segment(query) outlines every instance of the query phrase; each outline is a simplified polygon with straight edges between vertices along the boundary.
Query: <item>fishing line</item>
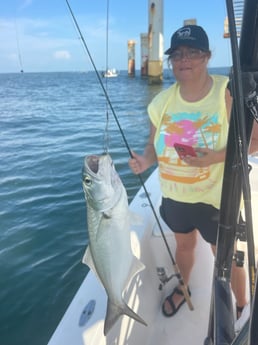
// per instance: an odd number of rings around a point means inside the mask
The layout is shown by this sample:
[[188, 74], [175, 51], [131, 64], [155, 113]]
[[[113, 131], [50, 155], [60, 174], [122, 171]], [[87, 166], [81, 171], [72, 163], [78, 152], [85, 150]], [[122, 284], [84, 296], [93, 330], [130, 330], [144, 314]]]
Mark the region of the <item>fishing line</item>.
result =
[[[114, 109], [106, 89], [102, 81], [102, 79], [97, 69], [93, 59], [87, 45], [74, 14], [72, 10], [68, 0], [65, 0], [73, 20], [76, 28], [79, 34], [82, 41], [84, 47], [92, 65], [104, 94], [106, 98], [107, 103], [109, 106], [123, 139], [126, 147], [128, 151], [131, 158], [133, 157], [130, 147], [124, 133]], [[174, 276], [178, 279], [181, 288], [187, 303], [190, 310], [193, 310], [193, 306], [191, 302], [187, 287], [184, 282], [183, 278], [176, 263], [167, 241], [165, 235], [158, 217], [154, 207], [144, 183], [142, 176], [139, 174], [137, 175], [144, 190], [145, 194], [150, 206], [162, 236], [165, 245], [172, 263], [175, 274]]]
[[[109, 64], [109, 0], [107, 0], [107, 4], [106, 23], [106, 61], [105, 72], [103, 72], [104, 74], [107, 73]], [[106, 153], [108, 152], [109, 142], [109, 130], [108, 132], [109, 124], [109, 105], [107, 99], [106, 100], [106, 124], [104, 132], [104, 152]], [[106, 86], [105, 88], [108, 93], [108, 78], [106, 78]]]
[[20, 47], [19, 40], [19, 38], [17, 25], [16, 18], [15, 20], [15, 25], [16, 39], [18, 52], [18, 56], [20, 67], [20, 72], [23, 72], [23, 66]]
[[86, 51], [92, 65], [105, 96], [108, 104], [116, 122], [123, 139], [127, 149], [132, 157], [131, 151], [128, 143], [125, 136], [117, 117], [113, 107], [106, 89], [104, 85], [101, 77], [97, 69], [93, 59], [81, 31], [77, 21], [71, 8], [68, 0], [65, 0], [73, 20], [76, 28], [79, 34], [82, 41], [84, 47]]

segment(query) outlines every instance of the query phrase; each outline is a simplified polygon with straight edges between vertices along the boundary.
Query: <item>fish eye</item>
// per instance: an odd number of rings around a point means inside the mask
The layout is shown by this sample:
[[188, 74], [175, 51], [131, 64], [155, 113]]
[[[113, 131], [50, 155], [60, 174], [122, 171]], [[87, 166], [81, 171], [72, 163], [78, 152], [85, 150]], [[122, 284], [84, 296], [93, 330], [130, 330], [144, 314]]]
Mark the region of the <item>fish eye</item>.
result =
[[86, 175], [85, 177], [84, 175], [83, 182], [87, 185], [91, 185], [92, 181], [90, 176]]

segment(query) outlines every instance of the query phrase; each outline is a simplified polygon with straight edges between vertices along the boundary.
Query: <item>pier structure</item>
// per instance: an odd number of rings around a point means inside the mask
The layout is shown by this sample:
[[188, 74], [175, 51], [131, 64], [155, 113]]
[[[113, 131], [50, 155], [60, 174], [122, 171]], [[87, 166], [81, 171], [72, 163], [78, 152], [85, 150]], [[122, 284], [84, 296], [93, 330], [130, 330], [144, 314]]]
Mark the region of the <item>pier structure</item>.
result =
[[163, 79], [163, 58], [164, 50], [163, 27], [163, 0], [149, 0], [148, 5], [149, 20], [148, 35], [148, 75], [150, 84], [157, 83], [161, 83]]
[[195, 18], [191, 18], [189, 19], [185, 19], [183, 22], [183, 26], [190, 25], [197, 25], [197, 20]]
[[135, 76], [135, 46], [136, 42], [133, 40], [128, 40], [127, 44], [128, 48], [128, 75], [131, 76]]
[[148, 76], [148, 61], [149, 57], [148, 46], [148, 34], [146, 33], [141, 33], [140, 38], [141, 38], [140, 43], [141, 41], [141, 76], [146, 77], [144, 76]]

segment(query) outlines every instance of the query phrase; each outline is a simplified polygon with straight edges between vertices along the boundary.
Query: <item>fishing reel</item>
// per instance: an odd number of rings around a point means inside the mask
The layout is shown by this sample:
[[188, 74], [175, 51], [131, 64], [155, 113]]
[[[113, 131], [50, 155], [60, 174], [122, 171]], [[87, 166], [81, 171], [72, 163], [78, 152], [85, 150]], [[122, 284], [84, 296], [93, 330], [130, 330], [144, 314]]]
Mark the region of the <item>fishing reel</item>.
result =
[[233, 260], [235, 261], [237, 267], [243, 267], [244, 265], [244, 258], [245, 254], [244, 251], [237, 250], [234, 254], [233, 256]]
[[[242, 72], [241, 76], [242, 78], [242, 84], [243, 90], [244, 102], [246, 106], [249, 110], [256, 122], [258, 122], [258, 73], [256, 72]], [[231, 94], [232, 96], [234, 92], [234, 90], [233, 74], [230, 75], [230, 76], [229, 82], [227, 87]]]
[[156, 268], [158, 277], [160, 281], [159, 288], [160, 292], [163, 288], [163, 286], [175, 276], [177, 275], [175, 274], [170, 275], [172, 276], [167, 276], [167, 274], [164, 267], [158, 267]]
[[258, 86], [257, 84], [258, 74], [253, 72], [243, 72], [242, 74], [244, 78], [243, 79], [244, 98], [245, 102], [246, 105], [256, 122], [258, 122]]
[[236, 232], [236, 239], [242, 242], [246, 242], [247, 241], [246, 228], [246, 223], [243, 221], [241, 221], [238, 225], [237, 223]]
[[[240, 216], [240, 220], [236, 228], [236, 240], [243, 241], [241, 242], [246, 242], [247, 240], [246, 227], [246, 223], [243, 219], [241, 215]], [[236, 251], [233, 256], [233, 260], [235, 261], [237, 267], [243, 267], [244, 265], [244, 258], [245, 254], [244, 251], [236, 250]]]

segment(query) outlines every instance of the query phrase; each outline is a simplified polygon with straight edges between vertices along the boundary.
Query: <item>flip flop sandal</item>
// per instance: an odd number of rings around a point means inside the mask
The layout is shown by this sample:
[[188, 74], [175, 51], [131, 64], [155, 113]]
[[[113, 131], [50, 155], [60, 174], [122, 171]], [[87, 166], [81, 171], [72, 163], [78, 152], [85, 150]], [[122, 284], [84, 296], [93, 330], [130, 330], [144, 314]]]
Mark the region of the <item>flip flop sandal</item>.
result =
[[[163, 315], [167, 317], [171, 317], [171, 316], [175, 315], [182, 305], [186, 302], [185, 297], [176, 307], [173, 301], [173, 297], [176, 293], [177, 294], [181, 296], [185, 296], [184, 295], [182, 291], [182, 290], [177, 287], [176, 287], [170, 295], [166, 297], [165, 301], [163, 303], [162, 307], [162, 311]], [[165, 308], [165, 305], [166, 301], [168, 302], [172, 309], [172, 312], [170, 313], [167, 312]], [[188, 292], [191, 297], [191, 294], [189, 289], [188, 287]]]

